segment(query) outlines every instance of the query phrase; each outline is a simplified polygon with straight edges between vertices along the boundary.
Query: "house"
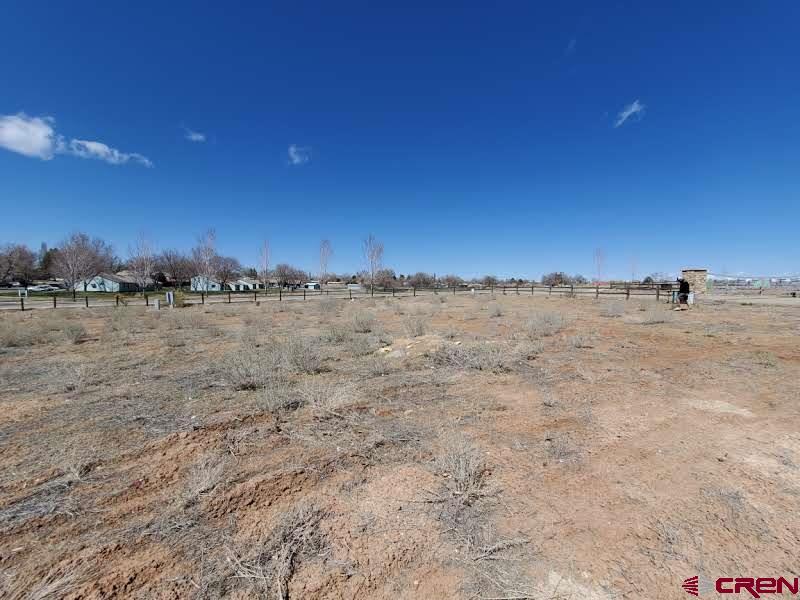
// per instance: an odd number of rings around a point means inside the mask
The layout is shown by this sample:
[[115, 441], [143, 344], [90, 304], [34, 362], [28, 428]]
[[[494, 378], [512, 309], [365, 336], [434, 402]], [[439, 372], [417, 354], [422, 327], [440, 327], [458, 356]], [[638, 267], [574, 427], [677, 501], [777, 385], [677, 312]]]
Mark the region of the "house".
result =
[[113, 292], [117, 293], [124, 292], [137, 292], [141, 290], [140, 286], [132, 277], [109, 273], [100, 273], [94, 277], [85, 281], [77, 282], [74, 286], [74, 291], [80, 291], [87, 292], [91, 291], [96, 292]]
[[315, 281], [310, 281], [303, 284], [303, 288], [309, 290], [321, 290], [321, 286], [319, 282]]
[[243, 277], [229, 283], [228, 288], [232, 291], [248, 291], [264, 289], [264, 282], [256, 279], [247, 277]]
[[191, 278], [191, 291], [250, 291], [264, 289], [264, 283], [256, 279], [245, 277], [237, 278], [223, 285], [217, 280], [198, 275]]
[[191, 278], [191, 284], [190, 289], [197, 292], [220, 291], [222, 290], [222, 285], [217, 281], [201, 275], [196, 275]]

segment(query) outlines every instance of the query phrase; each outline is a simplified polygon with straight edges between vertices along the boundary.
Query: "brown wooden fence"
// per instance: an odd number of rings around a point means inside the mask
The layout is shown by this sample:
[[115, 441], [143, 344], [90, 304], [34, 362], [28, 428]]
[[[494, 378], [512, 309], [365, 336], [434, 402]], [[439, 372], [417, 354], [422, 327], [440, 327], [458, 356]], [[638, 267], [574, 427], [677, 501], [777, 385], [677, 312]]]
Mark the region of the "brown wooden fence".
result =
[[[460, 286], [448, 288], [414, 288], [410, 287], [309, 290], [303, 289], [290, 290], [283, 289], [219, 292], [193, 292], [181, 294], [183, 305], [192, 305], [296, 301], [330, 298], [353, 300], [375, 297], [412, 297], [430, 295], [470, 296], [475, 295], [504, 295], [591, 298], [651, 299], [659, 301], [671, 301], [675, 286], [669, 285], [613, 287], [603, 286], [547, 286], [534, 284], [526, 285], [472, 288]], [[166, 306], [166, 292], [153, 292], [135, 296], [106, 293], [97, 293], [72, 296], [63, 294], [37, 294], [26, 297], [0, 296], [0, 310], [28, 310], [141, 306]]]

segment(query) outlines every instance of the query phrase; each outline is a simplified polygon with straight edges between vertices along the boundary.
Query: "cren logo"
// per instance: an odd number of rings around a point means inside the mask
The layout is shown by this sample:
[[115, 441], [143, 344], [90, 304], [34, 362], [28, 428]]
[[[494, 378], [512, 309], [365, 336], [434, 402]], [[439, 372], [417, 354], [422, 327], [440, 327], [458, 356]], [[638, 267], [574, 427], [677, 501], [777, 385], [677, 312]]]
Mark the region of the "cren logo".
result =
[[682, 588], [689, 594], [694, 596], [698, 596], [698, 591], [699, 587], [698, 580], [698, 576], [694, 576], [684, 580], [682, 584]]

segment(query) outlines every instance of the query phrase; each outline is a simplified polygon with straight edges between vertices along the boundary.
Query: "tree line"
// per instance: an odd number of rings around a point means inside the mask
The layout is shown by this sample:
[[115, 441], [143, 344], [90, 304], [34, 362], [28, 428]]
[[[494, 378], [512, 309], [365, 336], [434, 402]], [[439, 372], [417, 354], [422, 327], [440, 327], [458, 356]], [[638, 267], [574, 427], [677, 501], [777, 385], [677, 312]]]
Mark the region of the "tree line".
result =
[[[290, 286], [315, 278], [321, 282], [356, 282], [364, 285], [381, 287], [410, 286], [419, 288], [439, 286], [453, 287], [465, 284], [478, 284], [489, 287], [503, 285], [513, 286], [531, 284], [533, 280], [513, 277], [502, 279], [492, 275], [466, 280], [454, 274], [438, 275], [426, 272], [398, 273], [383, 265], [384, 245], [371, 233], [362, 242], [363, 269], [354, 273], [334, 273], [328, 268], [334, 253], [332, 242], [322, 239], [319, 246], [319, 267], [316, 275], [287, 263], [271, 264], [271, 250], [268, 240], [261, 243], [257, 265], [244, 267], [237, 258], [219, 254], [214, 230], [208, 230], [198, 237], [195, 245], [187, 252], [173, 248], [157, 251], [154, 242], [143, 235], [129, 246], [126, 258], [117, 257], [108, 241], [77, 231], [61, 241], [56, 248], [48, 248], [44, 243], [36, 253], [24, 244], [7, 244], [0, 246], [0, 283], [27, 285], [35, 281], [61, 279], [69, 290], [102, 273], [114, 273], [125, 270], [141, 288], [172, 286], [181, 287], [197, 276], [216, 282], [223, 288], [240, 278], [247, 277], [258, 281], [266, 287], [271, 285]], [[569, 275], [562, 272], [552, 272], [541, 277], [543, 285], [579, 285], [589, 283], [583, 275]]]

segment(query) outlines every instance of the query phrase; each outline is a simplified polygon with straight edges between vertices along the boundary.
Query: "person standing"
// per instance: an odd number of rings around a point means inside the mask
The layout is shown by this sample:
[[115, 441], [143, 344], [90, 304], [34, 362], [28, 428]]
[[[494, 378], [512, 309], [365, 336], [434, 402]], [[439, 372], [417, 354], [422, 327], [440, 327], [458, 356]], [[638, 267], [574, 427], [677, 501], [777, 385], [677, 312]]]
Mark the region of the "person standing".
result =
[[688, 300], [690, 292], [690, 285], [688, 281], [682, 278], [678, 278], [679, 287], [678, 292], [678, 297], [679, 307], [681, 310], [688, 309]]

